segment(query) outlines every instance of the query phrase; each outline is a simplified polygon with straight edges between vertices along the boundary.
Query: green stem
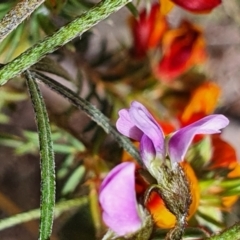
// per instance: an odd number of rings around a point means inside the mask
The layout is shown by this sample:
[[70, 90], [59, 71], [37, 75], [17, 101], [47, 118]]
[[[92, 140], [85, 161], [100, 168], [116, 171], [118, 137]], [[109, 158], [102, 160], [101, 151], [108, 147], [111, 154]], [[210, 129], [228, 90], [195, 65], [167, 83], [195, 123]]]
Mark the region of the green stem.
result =
[[67, 25], [63, 27], [53, 35], [49, 37], [38, 43], [32, 47], [10, 62], [0, 69], [0, 85], [4, 84], [10, 79], [23, 72], [36, 63], [47, 54], [54, 51], [74, 38], [82, 34], [102, 20], [108, 17], [111, 13], [115, 12], [128, 3], [132, 0], [104, 0], [88, 11]]
[[6, 14], [0, 22], [0, 42], [9, 34], [22, 22], [28, 17], [30, 16], [33, 11], [41, 5], [44, 1], [45, 0], [22, 0], [12, 9]]
[[[14, 215], [5, 219], [1, 219], [0, 222], [0, 230], [4, 230], [4, 229], [12, 227], [16, 225], [20, 224], [33, 220], [38, 219], [40, 216], [40, 209], [35, 209], [30, 211]], [[74, 208], [78, 208], [82, 206], [87, 204], [88, 200], [88, 197], [82, 197], [80, 198], [74, 199], [61, 202], [56, 204], [55, 209], [54, 216], [55, 214], [55, 218], [64, 212]]]
[[94, 121], [100, 126], [102, 127], [107, 134], [111, 133], [119, 144], [137, 160], [140, 165], [142, 165], [143, 164], [140, 157], [139, 153], [135, 147], [133, 145], [130, 140], [119, 133], [114, 126], [112, 126], [108, 118], [90, 103], [84, 99], [83, 99], [77, 95], [72, 91], [59, 83], [48, 77], [39, 73], [33, 73], [37, 79], [38, 79], [48, 86], [53, 90], [64, 97], [68, 100], [74, 105], [78, 108], [82, 110]]
[[54, 214], [55, 196], [55, 168], [54, 157], [53, 146], [50, 127], [47, 113], [46, 108], [39, 89], [37, 84], [29, 71], [26, 71], [25, 75], [27, 82], [28, 89], [30, 94], [33, 106], [35, 113], [38, 130], [40, 151], [41, 165], [41, 207], [40, 205], [41, 214], [39, 232], [39, 240], [46, 240], [50, 239], [52, 228]]
[[212, 236], [209, 238], [206, 239], [209, 240], [239, 240], [240, 238], [240, 223], [238, 223], [220, 233], [216, 235]]

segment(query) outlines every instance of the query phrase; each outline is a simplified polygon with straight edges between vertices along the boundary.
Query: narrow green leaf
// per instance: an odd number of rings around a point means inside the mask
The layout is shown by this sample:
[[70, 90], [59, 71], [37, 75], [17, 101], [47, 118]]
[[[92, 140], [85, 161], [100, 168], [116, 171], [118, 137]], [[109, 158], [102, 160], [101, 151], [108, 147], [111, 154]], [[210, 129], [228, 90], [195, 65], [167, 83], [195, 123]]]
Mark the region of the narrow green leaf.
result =
[[1, 133], [0, 134], [0, 145], [6, 146], [9, 147], [16, 148], [22, 145], [22, 139], [16, 136], [11, 134]]
[[13, 7], [14, 3], [12, 2], [8, 2], [4, 3], [0, 3], [0, 18], [4, 18], [2, 17]]
[[71, 81], [73, 81], [73, 79], [67, 71], [58, 63], [52, 59], [48, 57], [45, 57], [32, 67], [35, 71], [36, 70], [42, 71], [54, 74], [63, 78], [66, 80]]
[[131, 2], [126, 5], [126, 6], [133, 15], [134, 17], [138, 17], [139, 13], [138, 14], [138, 10], [132, 2]]
[[4, 59], [5, 61], [9, 61], [13, 55], [15, 51], [19, 45], [19, 43], [23, 34], [24, 29], [24, 25], [22, 23], [16, 30], [14, 34], [13, 35], [11, 43], [11, 47], [7, 48], [6, 55], [5, 53]]
[[40, 219], [39, 236], [39, 240], [46, 240], [50, 239], [52, 228], [54, 214], [55, 196], [55, 169], [54, 158], [53, 145], [51, 135], [51, 131], [50, 127], [47, 113], [46, 108], [39, 89], [37, 84], [29, 71], [26, 71], [25, 75], [27, 82], [28, 89], [31, 97], [32, 102], [36, 117], [36, 121], [38, 129], [39, 139], [40, 152], [41, 164], [41, 204], [40, 209], [41, 215]]
[[[22, 213], [3, 219], [0, 220], [0, 230], [1, 230], [12, 227], [16, 225], [24, 223], [32, 220], [37, 219], [40, 217], [40, 209], [35, 209], [30, 211]], [[82, 197], [65, 201], [61, 202], [56, 204], [54, 213], [55, 217], [56, 217], [63, 213], [64, 212], [74, 208], [78, 208], [82, 206], [87, 204], [88, 200], [88, 197], [84, 197], [86, 196]]]
[[0, 113], [0, 123], [4, 124], [9, 122], [10, 119], [7, 115], [3, 114]]
[[220, 219], [219, 220], [215, 219], [219, 216], [218, 215], [216, 212], [216, 216], [212, 216], [211, 209], [210, 210], [210, 215], [207, 214], [200, 211], [197, 212], [197, 216], [200, 217], [206, 221], [210, 224], [212, 224], [222, 229], [223, 227], [223, 225]]
[[69, 172], [74, 161], [75, 157], [74, 155], [68, 155], [63, 162], [60, 167], [60, 168], [57, 173], [57, 177], [58, 179], [62, 179], [67, 176], [67, 175]]
[[61, 194], [64, 196], [74, 191], [79, 184], [82, 179], [83, 179], [85, 172], [85, 167], [82, 165], [81, 165], [74, 171], [66, 182], [62, 189]]
[[231, 178], [233, 179], [228, 179], [224, 181], [223, 181], [220, 183], [221, 187], [228, 188], [234, 188], [240, 186], [240, 178]]
[[54, 152], [59, 153], [69, 154], [73, 154], [77, 152], [77, 151], [74, 146], [70, 146], [63, 144], [57, 144], [55, 143], [53, 147], [54, 151]]
[[75, 93], [61, 84], [46, 76], [39, 73], [33, 73], [36, 77], [36, 78], [40, 80], [48, 86], [53, 90], [67, 99], [74, 105], [78, 108], [82, 110], [94, 121], [100, 126], [102, 127], [107, 134], [111, 133], [117, 142], [138, 161], [138, 162], [141, 166], [143, 164], [140, 157], [139, 153], [135, 147], [133, 145], [130, 140], [119, 133], [116, 129], [110, 122], [108, 118], [100, 111], [89, 102], [75, 94]]

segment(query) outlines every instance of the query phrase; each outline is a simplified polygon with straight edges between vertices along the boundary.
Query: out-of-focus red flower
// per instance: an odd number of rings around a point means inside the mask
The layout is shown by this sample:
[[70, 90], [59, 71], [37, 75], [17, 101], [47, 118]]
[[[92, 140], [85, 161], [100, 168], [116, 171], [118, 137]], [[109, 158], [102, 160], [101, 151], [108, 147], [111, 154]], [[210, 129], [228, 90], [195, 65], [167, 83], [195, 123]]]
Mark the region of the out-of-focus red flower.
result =
[[213, 149], [213, 153], [210, 167], [213, 168], [223, 168], [232, 169], [234, 168], [236, 163], [237, 163], [237, 159], [235, 149], [228, 143], [222, 139], [221, 140], [220, 134], [216, 134], [211, 136]]
[[159, 43], [165, 31], [167, 30], [168, 26], [165, 16], [161, 14], [160, 8], [160, 4], [153, 4], [149, 13], [145, 8], [144, 10], [140, 12], [138, 19], [133, 18], [131, 22], [133, 37], [134, 42], [133, 51], [133, 56], [137, 58], [141, 58], [145, 56], [146, 52], [151, 48], [152, 48], [156, 47]]
[[[235, 195], [231, 196], [223, 197], [222, 202], [222, 204], [225, 209], [225, 210], [229, 210], [238, 199], [239, 197], [239, 195]], [[232, 169], [227, 176], [229, 178], [239, 178], [240, 176], [240, 164], [237, 160], [234, 164], [234, 162], [230, 164], [229, 168]]]
[[177, 5], [178, 5], [185, 9], [190, 11], [199, 13], [200, 12], [208, 12], [215, 8], [216, 7], [221, 4], [221, 0], [170, 0], [173, 2]]
[[164, 135], [167, 135], [177, 130], [175, 126], [171, 123], [169, 122], [156, 119], [159, 124], [161, 127], [164, 133]]
[[[225, 168], [225, 169], [230, 171], [227, 176], [229, 178], [239, 178], [240, 176], [240, 163], [238, 162], [235, 150], [231, 145], [222, 139], [221, 139], [220, 135], [221, 134], [211, 135], [213, 148], [213, 153], [212, 158], [210, 164], [210, 169], [219, 168]], [[224, 197], [222, 199], [222, 206], [224, 210], [229, 210], [239, 197], [238, 195], [234, 195], [230, 196]]]
[[171, 0], [160, 0], [159, 3], [160, 1], [160, 5], [161, 13], [164, 15], [168, 14], [172, 9], [175, 5]]
[[[178, 118], [181, 126], [182, 127], [186, 126], [212, 113], [216, 107], [221, 91], [220, 87], [214, 83], [207, 81], [209, 82], [205, 82], [195, 89], [191, 94], [190, 99], [187, 104]], [[204, 135], [197, 135], [196, 137], [195, 135], [193, 142], [195, 143], [201, 140], [203, 140], [202, 139]]]
[[45, 5], [53, 11], [56, 12], [60, 11], [64, 6], [66, 2], [66, 0], [46, 0], [45, 3]]
[[[191, 97], [189, 102], [185, 108], [182, 114], [181, 119], [182, 122], [187, 125], [189, 124], [189, 120], [195, 115], [199, 115], [199, 119], [204, 117], [201, 115], [207, 115], [212, 113], [216, 107], [221, 91], [220, 87], [214, 83], [209, 81], [202, 84], [198, 87], [191, 93]], [[194, 121], [198, 120], [198, 119], [194, 119]]]
[[231, 164], [230, 167], [232, 170], [228, 175], [229, 178], [233, 178], [240, 177], [240, 164], [237, 160], [236, 162]]
[[183, 21], [181, 25], [178, 29], [169, 30], [164, 36], [162, 41], [163, 51], [163, 57], [160, 62], [154, 70], [155, 73], [161, 80], [170, 81], [177, 77], [193, 66], [200, 63], [204, 62], [206, 58], [205, 41], [201, 30], [197, 26], [193, 25], [189, 22]]
[[[172, 104], [167, 108], [175, 109], [175, 112], [172, 114], [175, 114], [178, 120], [181, 127], [184, 127], [212, 113], [216, 107], [219, 97], [221, 90], [217, 84], [208, 81], [203, 83], [195, 89], [184, 99], [178, 97], [172, 98]], [[200, 134], [195, 136], [193, 142], [196, 143], [203, 139], [204, 135]]]

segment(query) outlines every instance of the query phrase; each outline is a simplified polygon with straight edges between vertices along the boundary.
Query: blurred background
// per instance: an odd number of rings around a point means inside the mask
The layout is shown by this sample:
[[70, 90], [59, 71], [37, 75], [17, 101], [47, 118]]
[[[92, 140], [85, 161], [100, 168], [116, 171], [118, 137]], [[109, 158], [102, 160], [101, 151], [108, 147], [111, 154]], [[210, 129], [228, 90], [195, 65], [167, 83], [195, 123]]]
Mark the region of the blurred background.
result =
[[[213, 93], [213, 100], [208, 98], [206, 105], [214, 105], [206, 114], [215, 112], [224, 114], [232, 121], [220, 137], [234, 148], [235, 160], [240, 160], [240, 20], [239, 16], [240, 5], [237, 0], [228, 1], [224, 0], [220, 6], [208, 13], [200, 14], [192, 13], [176, 5], [166, 16], [169, 29], [178, 29], [184, 19], [201, 29], [199, 33], [204, 40], [204, 49], [206, 56], [199, 66], [189, 67], [173, 78], [164, 77], [154, 68], [154, 64], [160, 60], [168, 46], [159, 40], [158, 47], [145, 50], [142, 57], [137, 54], [137, 39], [141, 39], [134, 29], [133, 14], [145, 8], [150, 12], [152, 4], [159, 1], [133, 1], [133, 5], [122, 9], [39, 62], [33, 69], [62, 83], [96, 106], [115, 123], [118, 109], [129, 106], [131, 101], [135, 99], [144, 103], [159, 119], [179, 125], [176, 121], [191, 99], [192, 93], [203, 83], [210, 81], [218, 86], [219, 94]], [[53, 134], [57, 180], [56, 192], [57, 196], [56, 202], [89, 196], [91, 200], [82, 206], [68, 209], [57, 217], [53, 227], [52, 240], [100, 239], [104, 230], [97, 201], [99, 184], [108, 170], [121, 161], [122, 150], [111, 136], [106, 135], [103, 130], [88, 118], [85, 113], [75, 108], [67, 101], [40, 83], [40, 87], [46, 103]], [[0, 219], [5, 219], [18, 213], [40, 208], [40, 176], [38, 138], [32, 105], [29, 98], [24, 79], [20, 76], [1, 87], [0, 102]], [[0, 44], [0, 62], [4, 64], [13, 59], [40, 40], [54, 32], [94, 5], [95, 1], [81, 0], [47, 0]], [[205, 216], [205, 222], [199, 220], [201, 226], [214, 230], [218, 230], [239, 220], [240, 214], [236, 198], [225, 211], [212, 220]], [[5, 240], [22, 239], [37, 239], [39, 220], [34, 220], [0, 231], [0, 238]], [[18, 2], [18, 0], [0, 1], [0, 19]], [[197, 113], [199, 105], [192, 105], [192, 111]], [[212, 222], [209, 226], [206, 221]], [[204, 91], [201, 96], [205, 96]]]

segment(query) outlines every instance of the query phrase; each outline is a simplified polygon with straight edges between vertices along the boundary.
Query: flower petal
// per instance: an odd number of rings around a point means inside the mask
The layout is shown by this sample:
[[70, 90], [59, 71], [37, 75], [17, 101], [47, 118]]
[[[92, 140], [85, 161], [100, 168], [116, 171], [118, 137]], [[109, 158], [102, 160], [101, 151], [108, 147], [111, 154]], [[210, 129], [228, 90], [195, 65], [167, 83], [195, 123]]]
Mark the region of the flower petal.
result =
[[187, 10], [195, 12], [198, 12], [209, 11], [216, 7], [220, 4], [221, 4], [221, 0], [191, 0], [193, 1], [187, 0], [173, 0], [171, 1], [178, 5], [182, 7]]
[[134, 163], [129, 162], [125, 162], [115, 167], [107, 176], [102, 183], [100, 190], [99, 201], [103, 210], [103, 219], [106, 225], [119, 236], [123, 236], [130, 233], [133, 233], [140, 229], [141, 225], [141, 220], [138, 214], [137, 207], [137, 203], [135, 189], [135, 177], [134, 173], [135, 171], [135, 167]]
[[214, 114], [216, 115], [211, 115], [201, 119], [200, 120], [181, 129], [175, 132], [171, 138], [170, 139], [168, 145], [168, 150], [169, 156], [172, 162], [179, 162], [183, 160], [187, 151], [188, 148], [192, 141], [194, 136], [197, 134], [210, 134], [219, 133], [221, 129], [225, 127], [229, 124], [229, 120], [224, 116], [219, 114]]
[[165, 35], [162, 42], [163, 48], [163, 56], [161, 60], [154, 70], [156, 75], [161, 80], [169, 82], [183, 73], [193, 66], [197, 64], [202, 63], [206, 58], [205, 43], [201, 29], [187, 21], [183, 21], [178, 29], [169, 30]]
[[157, 2], [151, 6], [151, 8], [149, 12], [145, 8], [144, 10], [140, 12], [138, 19], [132, 19], [131, 23], [132, 27], [133, 39], [134, 40], [132, 53], [134, 57], [139, 58], [145, 57], [146, 54], [150, 47], [151, 48], [155, 48], [159, 43], [165, 31], [167, 30], [168, 26], [166, 18], [161, 14], [160, 10], [160, 6]]
[[203, 113], [206, 115], [204, 116], [211, 114], [214, 110], [215, 109], [220, 96], [221, 90], [219, 86], [213, 82], [207, 81], [209, 82], [205, 82], [198, 87], [193, 91], [192, 91], [190, 100], [184, 110], [181, 117], [182, 122], [186, 122], [190, 120], [193, 115], [199, 113]]
[[162, 129], [145, 107], [140, 103], [136, 101], [133, 101], [129, 110], [129, 115], [132, 121], [144, 134], [150, 138], [153, 143], [154, 146], [156, 151], [156, 154], [160, 154], [163, 157], [165, 155], [164, 142], [164, 137]]
[[166, 15], [174, 8], [175, 4], [170, 0], [162, 0], [158, 1], [160, 2], [160, 10], [162, 15]]
[[236, 152], [233, 146], [232, 146], [227, 142], [222, 139], [221, 140], [220, 134], [216, 134], [218, 135], [215, 135], [211, 138], [212, 142], [213, 153], [212, 156], [210, 163], [210, 169], [219, 168], [231, 169], [233, 165], [238, 162], [236, 154]]
[[150, 165], [151, 161], [155, 159], [156, 155], [156, 152], [153, 143], [149, 137], [144, 134], [141, 140], [140, 147], [140, 154], [144, 164], [149, 171], [150, 169]]
[[119, 114], [119, 118], [116, 123], [116, 126], [119, 132], [126, 136], [135, 140], [140, 141], [143, 134], [143, 132], [135, 126], [135, 125], [131, 119], [129, 115], [129, 111], [127, 109], [123, 109], [121, 110], [120, 110], [118, 114]]

